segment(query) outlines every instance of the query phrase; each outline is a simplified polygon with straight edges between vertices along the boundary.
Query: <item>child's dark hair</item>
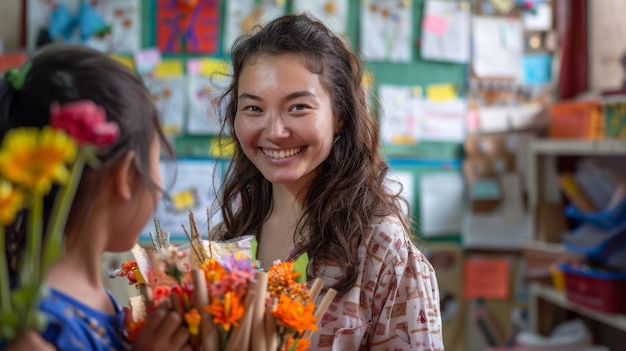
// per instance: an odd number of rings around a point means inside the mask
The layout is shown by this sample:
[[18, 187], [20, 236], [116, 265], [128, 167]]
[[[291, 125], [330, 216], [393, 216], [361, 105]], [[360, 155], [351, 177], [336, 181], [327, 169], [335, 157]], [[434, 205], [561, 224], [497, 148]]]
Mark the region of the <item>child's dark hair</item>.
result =
[[[172, 150], [164, 136], [159, 123], [158, 113], [149, 93], [140, 77], [131, 70], [115, 60], [100, 52], [82, 46], [49, 45], [36, 54], [30, 62], [30, 68], [26, 73], [22, 86], [14, 86], [5, 79], [0, 80], [0, 142], [8, 130], [21, 127], [35, 127], [40, 128], [49, 124], [50, 108], [53, 103], [63, 104], [81, 100], [90, 100], [105, 109], [108, 121], [114, 121], [119, 125], [120, 137], [97, 155], [103, 164], [97, 171], [86, 166], [73, 204], [70, 217], [86, 217], [91, 209], [88, 200], [106, 177], [110, 165], [114, 164], [130, 151], [135, 151], [134, 169], [146, 185], [155, 192], [160, 191], [150, 175], [150, 145], [155, 136], [159, 138], [166, 151], [172, 156]], [[7, 255], [11, 258], [10, 267], [15, 270], [15, 260], [23, 245], [24, 237], [24, 219], [28, 213], [22, 212], [11, 227], [7, 229]], [[54, 187], [44, 201], [44, 225], [47, 220], [56, 191]], [[84, 185], [89, 182], [89, 189]]]

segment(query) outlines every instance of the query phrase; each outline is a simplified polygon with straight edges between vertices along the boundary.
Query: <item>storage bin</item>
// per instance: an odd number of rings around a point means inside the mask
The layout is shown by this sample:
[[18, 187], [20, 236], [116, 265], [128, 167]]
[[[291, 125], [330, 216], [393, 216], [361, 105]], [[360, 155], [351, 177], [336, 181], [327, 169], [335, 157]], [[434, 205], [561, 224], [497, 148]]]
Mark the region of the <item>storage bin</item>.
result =
[[594, 100], [592, 101], [566, 101], [553, 104], [550, 108], [550, 136], [553, 138], [572, 138], [595, 139], [603, 139], [605, 136], [605, 118], [603, 112], [603, 102]]
[[565, 210], [565, 215], [570, 218], [578, 221], [590, 224], [602, 230], [612, 230], [626, 222], [626, 198], [616, 205], [609, 209], [602, 211], [590, 213], [582, 211], [572, 204], [568, 205]]
[[563, 263], [559, 265], [559, 269], [563, 271], [565, 279], [565, 290], [568, 301], [588, 308], [597, 311], [607, 313], [626, 313], [626, 299], [623, 298], [626, 293], [626, 272], [622, 273], [618, 272], [602, 271], [581, 265], [577, 265], [570, 263]]
[[[563, 235], [563, 244], [566, 249], [573, 252], [581, 254], [595, 261], [612, 267], [617, 269], [626, 270], [626, 268], [624, 260], [613, 260], [614, 257], [626, 254], [626, 222], [620, 226], [609, 231], [602, 230], [588, 224], [583, 225], [574, 231]], [[614, 265], [621, 262], [621, 265]]]

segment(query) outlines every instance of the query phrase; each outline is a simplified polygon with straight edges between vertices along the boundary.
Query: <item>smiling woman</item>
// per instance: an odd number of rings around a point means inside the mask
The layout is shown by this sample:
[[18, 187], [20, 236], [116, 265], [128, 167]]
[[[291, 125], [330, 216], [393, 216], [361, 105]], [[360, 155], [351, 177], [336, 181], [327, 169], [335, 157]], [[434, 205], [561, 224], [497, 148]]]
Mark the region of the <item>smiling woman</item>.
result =
[[307, 275], [310, 284], [316, 277], [324, 280], [324, 289], [333, 288], [339, 292], [311, 337], [311, 350], [389, 350], [443, 350], [438, 286], [433, 268], [411, 240], [408, 206], [399, 194], [388, 187], [387, 173], [389, 168], [380, 150], [379, 126], [369, 110], [365, 92], [361, 62], [344, 41], [315, 19], [307, 15], [286, 15], [270, 22], [253, 34], [238, 39], [232, 47], [233, 79], [222, 100], [228, 104], [222, 123], [222, 133], [236, 136], [235, 153], [226, 173], [221, 201], [223, 222], [214, 228], [213, 237], [229, 240], [255, 235], [258, 245], [253, 255], [264, 269], [277, 260], [293, 261], [304, 255], [309, 257]]

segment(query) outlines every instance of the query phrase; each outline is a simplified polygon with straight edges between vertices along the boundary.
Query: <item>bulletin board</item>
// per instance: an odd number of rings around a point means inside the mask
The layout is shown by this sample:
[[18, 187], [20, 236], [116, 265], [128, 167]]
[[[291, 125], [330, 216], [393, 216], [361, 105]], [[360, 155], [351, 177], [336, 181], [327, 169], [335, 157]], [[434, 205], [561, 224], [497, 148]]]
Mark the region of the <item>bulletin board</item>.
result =
[[[462, 93], [465, 89], [467, 73], [467, 65], [455, 63], [423, 60], [420, 56], [419, 40], [421, 33], [421, 24], [425, 0], [412, 0], [412, 28], [414, 35], [410, 62], [406, 63], [382, 62], [372, 62], [364, 61], [365, 69], [372, 74], [374, 87], [385, 84], [420, 86], [424, 87], [433, 84], [450, 84], [456, 86], [458, 92]], [[441, 142], [423, 142], [416, 145], [386, 146], [385, 151], [388, 157], [392, 158], [413, 159], [460, 159], [462, 155], [462, 148], [460, 143]], [[155, 47], [157, 43], [155, 22], [157, 17], [156, 0], [142, 0], [142, 46], [146, 48]], [[210, 142], [206, 137], [183, 135], [176, 139], [177, 152], [183, 153], [182, 156], [200, 157], [205, 156], [204, 152], [208, 150]], [[345, 31], [351, 43], [353, 50], [359, 47], [359, 19], [362, 3], [358, 1], [348, 1], [348, 20], [345, 27]], [[185, 53], [187, 54], [164, 54], [163, 58], [183, 58], [208, 57], [204, 55]], [[223, 49], [223, 44], [220, 37], [219, 49], [211, 57], [227, 60], [229, 55]], [[287, 0], [285, 4], [287, 13], [293, 12], [294, 0]], [[226, 14], [226, 0], [221, 0], [221, 14]], [[225, 22], [222, 16], [220, 20], [220, 32], [224, 31]]]

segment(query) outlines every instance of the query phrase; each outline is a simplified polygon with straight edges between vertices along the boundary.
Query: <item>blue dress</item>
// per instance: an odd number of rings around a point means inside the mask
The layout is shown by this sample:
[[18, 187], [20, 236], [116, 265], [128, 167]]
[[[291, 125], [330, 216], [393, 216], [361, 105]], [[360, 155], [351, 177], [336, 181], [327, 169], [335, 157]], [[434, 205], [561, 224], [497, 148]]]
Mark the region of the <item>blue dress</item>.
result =
[[84, 350], [120, 351], [128, 349], [126, 334], [124, 324], [124, 312], [108, 290], [107, 292], [115, 307], [115, 314], [111, 315], [94, 309], [61, 292], [50, 288], [48, 296], [41, 301], [40, 308], [48, 318], [48, 326], [42, 334], [43, 338], [55, 345], [57, 349], [65, 351]]

